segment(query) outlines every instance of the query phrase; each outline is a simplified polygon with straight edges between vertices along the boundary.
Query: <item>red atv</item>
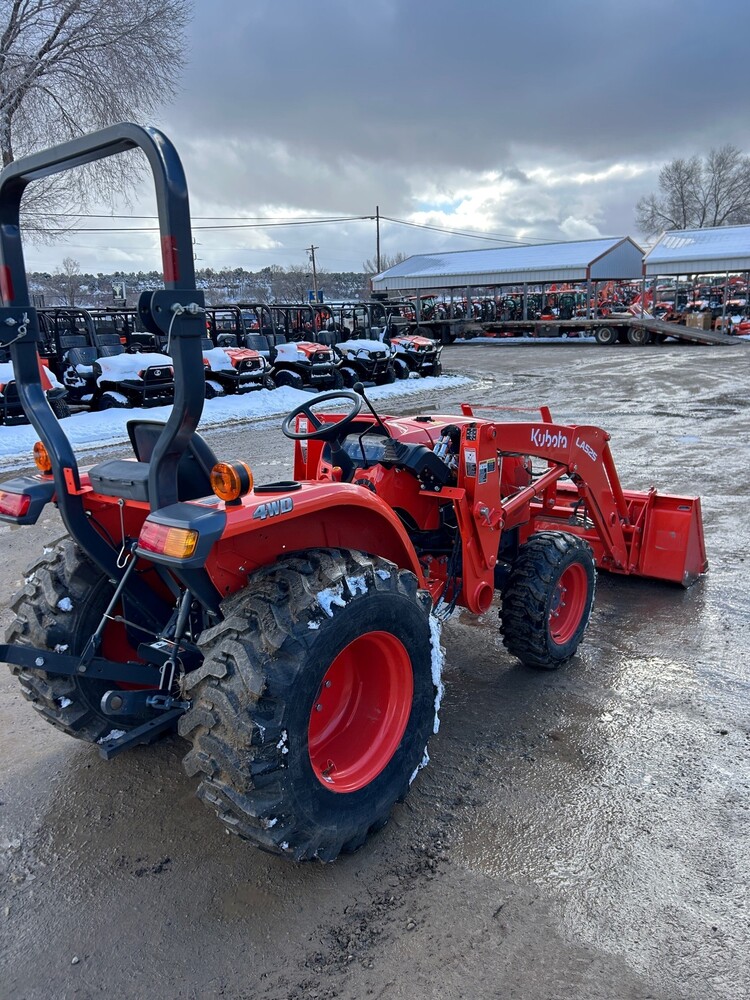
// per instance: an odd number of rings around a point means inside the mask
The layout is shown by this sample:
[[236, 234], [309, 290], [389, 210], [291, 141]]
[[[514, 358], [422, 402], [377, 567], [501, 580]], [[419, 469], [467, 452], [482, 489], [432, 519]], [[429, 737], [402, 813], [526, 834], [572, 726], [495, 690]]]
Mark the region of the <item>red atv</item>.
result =
[[[55, 503], [71, 536], [37, 560], [14, 604], [15, 618], [0, 657], [11, 665], [27, 698], [47, 722], [98, 747], [107, 758], [176, 728], [191, 744], [184, 767], [200, 779], [198, 794], [231, 832], [291, 858], [328, 860], [362, 845], [370, 832], [382, 827], [426, 760], [442, 693], [439, 623], [456, 605], [483, 614], [500, 595], [500, 626], [508, 651], [534, 667], [555, 668], [572, 658], [584, 636], [594, 600], [595, 568], [689, 584], [706, 569], [699, 499], [622, 490], [603, 429], [555, 424], [544, 407], [539, 422], [503, 423], [475, 416], [467, 406], [460, 416], [383, 417], [357, 392], [341, 391], [308, 399], [285, 418], [282, 430], [295, 441], [294, 480], [256, 485], [245, 462], [220, 462], [196, 431], [204, 402], [201, 339], [205, 326], [203, 298], [195, 288], [187, 189], [180, 161], [168, 139], [156, 130], [124, 124], [17, 161], [0, 174], [0, 275], [2, 279], [0, 342], [10, 345], [21, 402], [41, 439], [34, 451], [39, 474], [15, 478], [0, 488], [0, 517], [13, 524], [34, 524], [46, 504]], [[19, 230], [19, 201], [28, 181], [138, 146], [144, 151], [155, 175], [166, 288], [143, 296], [140, 307], [171, 339], [177, 389], [168, 422], [130, 421], [133, 460], [107, 460], [83, 472], [42, 391], [37, 361], [38, 321], [29, 301]], [[315, 409], [336, 399], [346, 407], [336, 415]]]

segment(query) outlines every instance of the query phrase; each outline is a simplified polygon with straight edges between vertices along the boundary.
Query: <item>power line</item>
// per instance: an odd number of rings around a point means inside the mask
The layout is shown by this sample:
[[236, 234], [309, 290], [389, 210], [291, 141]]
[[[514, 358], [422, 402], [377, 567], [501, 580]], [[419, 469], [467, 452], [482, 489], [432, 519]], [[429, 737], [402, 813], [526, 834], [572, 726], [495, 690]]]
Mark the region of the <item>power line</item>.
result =
[[546, 243], [558, 242], [557, 240], [537, 238], [533, 239], [521, 239], [501, 234], [469, 232], [434, 226], [427, 224], [411, 222], [381, 215], [380, 219], [404, 226], [432, 231], [474, 239], [497, 242], [510, 243], [516, 245], [536, 245], [541, 242]]

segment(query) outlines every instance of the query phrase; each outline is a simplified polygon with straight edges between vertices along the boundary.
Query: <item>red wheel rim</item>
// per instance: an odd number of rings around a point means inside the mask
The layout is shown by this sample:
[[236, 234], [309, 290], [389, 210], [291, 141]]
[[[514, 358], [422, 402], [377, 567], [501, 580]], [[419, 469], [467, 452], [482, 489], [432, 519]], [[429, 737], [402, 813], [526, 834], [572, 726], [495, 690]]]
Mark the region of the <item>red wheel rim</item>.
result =
[[586, 571], [580, 563], [573, 563], [565, 569], [557, 582], [550, 607], [549, 628], [552, 641], [559, 645], [563, 645], [571, 640], [580, 624], [586, 605], [588, 582]]
[[410, 657], [402, 642], [390, 633], [374, 631], [358, 637], [340, 652], [327, 671], [311, 708], [308, 730], [308, 753], [315, 775], [328, 790], [340, 793], [357, 791], [372, 782], [387, 766], [399, 746], [407, 725], [413, 701], [413, 678]]

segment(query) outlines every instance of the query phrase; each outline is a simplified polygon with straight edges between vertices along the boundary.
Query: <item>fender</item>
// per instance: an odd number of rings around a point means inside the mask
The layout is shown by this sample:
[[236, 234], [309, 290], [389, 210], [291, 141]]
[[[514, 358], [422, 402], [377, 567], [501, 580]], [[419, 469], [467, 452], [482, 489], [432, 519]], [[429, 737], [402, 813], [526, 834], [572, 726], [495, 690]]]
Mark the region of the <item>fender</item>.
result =
[[241, 505], [226, 507], [227, 523], [221, 538], [216, 542], [206, 562], [207, 571], [222, 597], [233, 593], [245, 585], [249, 574], [286, 556], [315, 548], [341, 548], [377, 554], [414, 573], [421, 588], [425, 586], [424, 576], [412, 544], [399, 518], [384, 501], [364, 487], [345, 483], [310, 482], [281, 485], [277, 492], [250, 493], [243, 497]]

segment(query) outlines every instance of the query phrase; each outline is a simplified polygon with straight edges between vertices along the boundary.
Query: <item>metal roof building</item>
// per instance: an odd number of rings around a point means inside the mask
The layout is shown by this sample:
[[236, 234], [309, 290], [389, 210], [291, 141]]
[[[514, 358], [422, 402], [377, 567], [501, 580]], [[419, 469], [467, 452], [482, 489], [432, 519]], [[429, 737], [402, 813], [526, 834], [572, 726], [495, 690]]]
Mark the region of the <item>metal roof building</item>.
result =
[[704, 274], [738, 271], [750, 271], [750, 226], [737, 226], [665, 232], [644, 258], [644, 272], [646, 276]]
[[630, 237], [621, 237], [538, 245], [416, 255], [375, 276], [372, 281], [373, 291], [459, 288], [478, 286], [515, 285], [527, 283], [575, 282], [642, 278], [643, 250]]

